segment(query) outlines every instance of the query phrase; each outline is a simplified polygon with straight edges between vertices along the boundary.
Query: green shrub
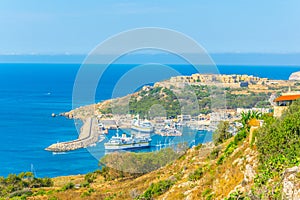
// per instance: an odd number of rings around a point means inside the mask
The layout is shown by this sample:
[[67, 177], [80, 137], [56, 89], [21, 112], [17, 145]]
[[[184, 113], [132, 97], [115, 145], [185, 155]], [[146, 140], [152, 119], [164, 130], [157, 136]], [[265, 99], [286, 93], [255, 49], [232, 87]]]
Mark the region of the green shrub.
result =
[[210, 193], [212, 194], [209, 194], [207, 197], [206, 195], [206, 200], [213, 200], [214, 194]]
[[187, 146], [185, 145], [178, 144], [177, 148], [181, 150], [177, 151], [172, 148], [164, 148], [159, 151], [155, 152], [140, 153], [130, 152], [116, 152], [106, 155], [100, 160], [100, 164], [104, 166], [110, 166], [108, 167], [103, 167], [101, 173], [105, 178], [107, 180], [113, 179], [121, 177], [134, 176], [139, 176], [143, 174], [157, 169], [168, 164], [177, 159], [182, 155]]
[[97, 174], [94, 172], [89, 172], [91, 173], [87, 173], [84, 178], [86, 182], [87, 181], [89, 183], [93, 183], [96, 178], [97, 178]]
[[243, 193], [239, 191], [234, 191], [236, 192], [231, 193], [229, 197], [230, 198], [225, 198], [225, 200], [246, 200], [246, 198]]
[[237, 143], [236, 145], [235, 141], [231, 141], [227, 146], [225, 150], [224, 151], [224, 156], [226, 157], [230, 156], [237, 147]]
[[193, 173], [189, 174], [188, 179], [190, 181], [196, 181], [200, 179], [201, 177], [202, 179], [203, 173], [203, 169], [201, 168], [197, 168]]
[[89, 188], [89, 189], [81, 194], [82, 199], [83, 198], [89, 196], [91, 196], [92, 193], [96, 191], [95, 190], [91, 188]]
[[72, 189], [75, 187], [75, 184], [71, 182], [68, 183], [62, 187], [61, 191], [64, 191]]
[[300, 101], [294, 101], [287, 111], [283, 114], [281, 118], [277, 118], [267, 117], [262, 128], [258, 129], [256, 134], [257, 140], [257, 149], [259, 153], [259, 172], [255, 180], [256, 191], [259, 195], [263, 195], [266, 199], [270, 197], [281, 198], [282, 182], [280, 182], [283, 173], [286, 168], [300, 165], [300, 162]]
[[106, 196], [104, 200], [111, 200], [115, 199], [116, 195], [117, 194], [112, 194], [114, 195], [111, 195], [107, 197]]
[[217, 147], [213, 149], [210, 154], [209, 158], [213, 160], [217, 158], [218, 157], [221, 150], [219, 147]]
[[201, 143], [199, 144], [195, 147], [195, 150], [197, 150], [201, 149], [202, 145]]
[[53, 185], [53, 181], [49, 178], [35, 178], [31, 172], [23, 172], [17, 175], [15, 174], [9, 174], [6, 178], [2, 177], [0, 177], [0, 198], [3, 197], [5, 198], [9, 196], [15, 196], [19, 198], [25, 198], [26, 196], [30, 196], [33, 194], [30, 192], [25, 192], [30, 190], [32, 188], [49, 187]]
[[234, 142], [237, 144], [241, 141], [245, 139], [247, 136], [247, 131], [244, 129], [240, 130], [234, 137]]
[[223, 163], [227, 157], [229, 157], [234, 151], [238, 146], [237, 145], [235, 141], [231, 141], [227, 146], [224, 151], [224, 152], [220, 158], [219, 156], [219, 159], [217, 161], [217, 165], [219, 165], [223, 164]]
[[46, 191], [42, 189], [34, 193], [35, 196], [41, 195], [45, 195], [46, 193]]
[[156, 197], [164, 193], [168, 190], [173, 186], [174, 182], [170, 180], [163, 180], [156, 183], [152, 183], [148, 189], [140, 196], [135, 199], [142, 200], [150, 200], [154, 197]]
[[225, 156], [223, 154], [217, 161], [217, 165], [219, 165], [223, 164], [224, 160], [225, 160]]
[[79, 185], [82, 187], [89, 187], [90, 185], [90, 183], [86, 181], [85, 181]]
[[208, 195], [212, 192], [212, 189], [210, 188], [205, 189], [202, 193], [202, 197], [206, 197]]
[[10, 198], [17, 197], [26, 197], [24, 198], [25, 200], [27, 196], [31, 196], [33, 194], [32, 191], [28, 190], [29, 189], [26, 189], [22, 190], [16, 191], [10, 194], [9, 196]]
[[221, 121], [218, 125], [216, 130], [213, 134], [213, 141], [215, 145], [217, 145], [224, 142], [225, 141], [231, 137], [232, 135], [229, 131], [229, 122], [227, 121]]

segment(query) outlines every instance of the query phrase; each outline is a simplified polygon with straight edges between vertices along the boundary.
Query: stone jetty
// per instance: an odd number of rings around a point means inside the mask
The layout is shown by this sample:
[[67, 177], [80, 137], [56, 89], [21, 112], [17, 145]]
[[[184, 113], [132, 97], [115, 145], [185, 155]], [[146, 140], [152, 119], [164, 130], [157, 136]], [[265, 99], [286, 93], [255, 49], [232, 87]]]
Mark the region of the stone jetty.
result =
[[80, 134], [78, 139], [72, 141], [55, 143], [46, 148], [45, 150], [55, 152], [62, 152], [74, 150], [82, 148], [85, 148], [99, 141], [99, 137], [101, 133], [99, 129], [97, 124], [97, 120], [93, 118], [88, 118], [88, 119], [84, 121], [84, 125], [82, 126]]

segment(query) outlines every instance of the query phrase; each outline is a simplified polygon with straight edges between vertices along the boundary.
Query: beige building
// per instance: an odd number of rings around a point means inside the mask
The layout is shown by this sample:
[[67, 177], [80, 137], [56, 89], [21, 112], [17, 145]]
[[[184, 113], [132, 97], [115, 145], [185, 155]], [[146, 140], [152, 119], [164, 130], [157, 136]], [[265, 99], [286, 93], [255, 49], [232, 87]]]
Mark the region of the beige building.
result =
[[292, 102], [298, 99], [300, 99], [300, 92], [287, 92], [289, 93], [285, 93], [281, 96], [275, 99], [274, 102], [277, 104], [274, 107], [274, 117], [280, 117], [284, 111], [288, 108], [288, 106], [292, 104]]
[[[231, 84], [235, 84], [243, 82], [248, 82], [252, 84], [262, 80], [258, 77], [257, 77], [250, 75], [234, 75], [236, 74], [231, 75], [211, 74], [193, 74], [190, 76], [182, 76], [172, 77], [170, 80], [170, 82], [177, 82], [196, 83], [198, 82], [203, 83], [208, 83], [217, 82]], [[267, 80], [266, 78], [265, 82]]]

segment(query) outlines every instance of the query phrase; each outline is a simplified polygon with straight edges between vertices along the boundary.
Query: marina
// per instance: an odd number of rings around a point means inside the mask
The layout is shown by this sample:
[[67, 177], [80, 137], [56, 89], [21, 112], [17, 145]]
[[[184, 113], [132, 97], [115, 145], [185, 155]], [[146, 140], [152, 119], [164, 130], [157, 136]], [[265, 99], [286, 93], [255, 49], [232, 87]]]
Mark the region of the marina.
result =
[[[195, 138], [198, 133], [209, 132], [213, 130], [204, 125], [195, 124], [194, 121], [180, 121], [175, 122], [172, 120], [160, 120], [158, 124], [155, 120], [140, 119], [138, 115], [131, 119], [129, 118], [123, 118], [123, 121], [112, 118], [102, 120], [95, 117], [84, 120], [80, 120], [84, 122], [79, 135], [78, 139], [66, 142], [58, 142], [51, 145], [44, 150], [55, 152], [65, 152], [83, 148], [98, 149], [97, 151], [102, 151], [103, 148], [105, 151], [126, 150], [134, 151], [140, 149], [152, 147], [159, 148], [159, 149], [177, 145], [180, 143], [188, 142], [189, 146], [197, 144]], [[130, 124], [130, 126], [125, 126], [121, 124]], [[118, 133], [122, 131], [121, 135]], [[190, 137], [192, 133], [192, 139]], [[98, 148], [100, 143], [100, 149]]]
[[[192, 129], [186, 125], [171, 124], [156, 124], [147, 120], [135, 119], [131, 120], [131, 126], [123, 128], [124, 127], [117, 128], [117, 126], [112, 127], [111, 124], [117, 124], [119, 123], [111, 119], [108, 127], [107, 119], [106, 121], [99, 120], [96, 118], [89, 118], [84, 121], [78, 139], [70, 141], [55, 143], [44, 149], [55, 153], [71, 151], [83, 148], [97, 149], [97, 151], [110, 150], [135, 150], [153, 147], [157, 150], [158, 144], [160, 148], [170, 147], [171, 143], [173, 146], [180, 143], [195, 141], [196, 136], [199, 131], [195, 129]], [[122, 132], [121, 136], [118, 132]]]

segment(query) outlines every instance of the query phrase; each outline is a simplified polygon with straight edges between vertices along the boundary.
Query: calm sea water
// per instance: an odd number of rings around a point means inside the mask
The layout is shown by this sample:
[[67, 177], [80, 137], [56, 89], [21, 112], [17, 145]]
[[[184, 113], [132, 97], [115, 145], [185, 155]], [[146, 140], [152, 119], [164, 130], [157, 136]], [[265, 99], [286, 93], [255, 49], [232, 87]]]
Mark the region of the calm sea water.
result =
[[[38, 177], [50, 176], [50, 177], [66, 175], [87, 173], [98, 168], [98, 160], [85, 149], [83, 149], [61, 154], [54, 154], [43, 149], [54, 142], [71, 140], [77, 138], [78, 134], [74, 125], [74, 121], [60, 117], [52, 118], [50, 113], [58, 113], [70, 110], [72, 107], [72, 95], [73, 83], [80, 65], [78, 64], [0, 64], [0, 134], [1, 138], [0, 153], [0, 176], [6, 176], [10, 173], [16, 173], [33, 170]], [[220, 73], [227, 74], [246, 74], [276, 79], [287, 79], [292, 72], [300, 71], [300, 67], [282, 66], [219, 66]], [[106, 75], [100, 82], [101, 90], [97, 92], [97, 101], [110, 98], [113, 87], [117, 80], [127, 71], [133, 67], [133, 65], [118, 65], [107, 70]], [[186, 140], [197, 143], [209, 140], [212, 138], [204, 133], [191, 132]], [[175, 69], [180, 69], [182, 74], [190, 74], [196, 72], [190, 67], [174, 66]], [[99, 150], [99, 145], [90, 149], [98, 149], [97, 157], [103, 155], [103, 151]], [[153, 138], [156, 142], [162, 138]], [[111, 132], [110, 136], [115, 133]], [[155, 141], [153, 145], [157, 144]]]

